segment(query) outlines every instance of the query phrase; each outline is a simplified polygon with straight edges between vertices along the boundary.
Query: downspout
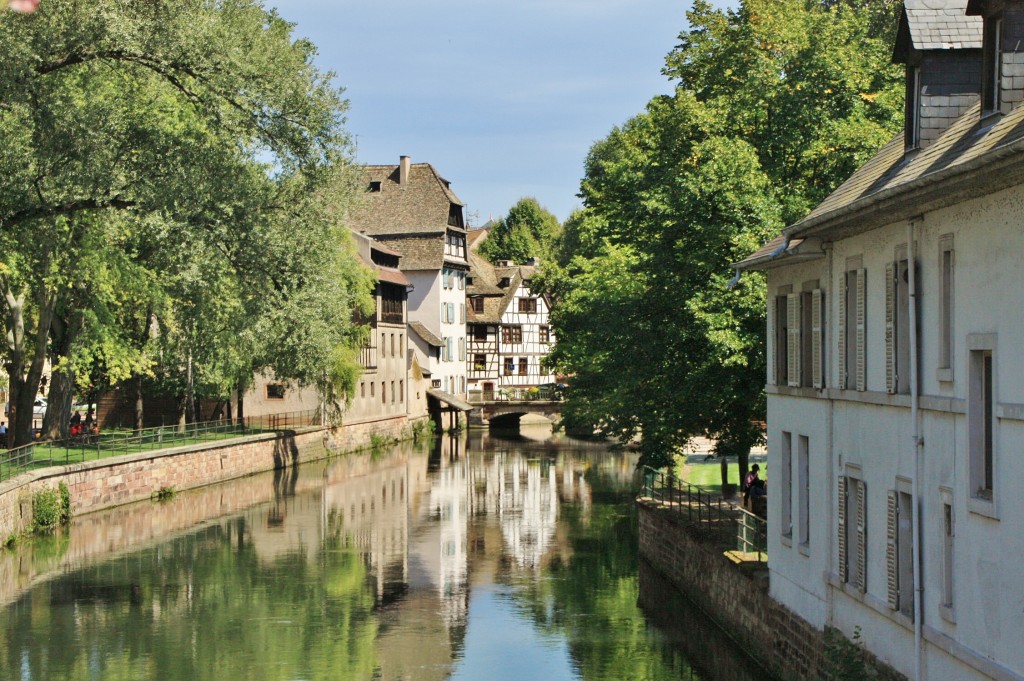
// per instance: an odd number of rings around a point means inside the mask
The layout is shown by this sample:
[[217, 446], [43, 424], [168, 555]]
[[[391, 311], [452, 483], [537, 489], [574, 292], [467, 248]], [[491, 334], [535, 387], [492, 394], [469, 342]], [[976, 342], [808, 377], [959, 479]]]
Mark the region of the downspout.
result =
[[914, 235], [917, 219], [907, 222], [909, 299], [911, 417], [912, 421], [914, 453], [914, 466], [912, 482], [912, 549], [914, 601], [915, 681], [922, 681], [923, 654], [922, 637], [923, 624], [922, 619], [923, 586], [922, 582], [921, 525], [920, 471], [923, 445], [919, 421], [919, 344], [917, 324], [916, 260], [914, 245]]

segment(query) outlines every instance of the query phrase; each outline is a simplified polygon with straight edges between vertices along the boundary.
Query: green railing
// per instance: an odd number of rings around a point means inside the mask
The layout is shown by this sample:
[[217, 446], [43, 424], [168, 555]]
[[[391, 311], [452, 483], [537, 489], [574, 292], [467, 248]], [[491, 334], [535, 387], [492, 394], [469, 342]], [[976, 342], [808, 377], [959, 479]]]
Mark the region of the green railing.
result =
[[213, 441], [266, 432], [272, 432], [320, 424], [319, 410], [300, 411], [250, 417], [240, 420], [224, 420], [148, 428], [124, 432], [80, 435], [66, 440], [37, 442], [12, 449], [0, 454], [0, 481], [30, 469], [75, 463], [115, 456], [163, 449], [191, 442]]
[[756, 553], [758, 561], [767, 560], [767, 526], [764, 519], [724, 500], [721, 494], [690, 483], [672, 474], [650, 467], [644, 467], [642, 471], [642, 486], [640, 495], [658, 503], [662, 507], [672, 511], [710, 536], [726, 547], [732, 547], [745, 553]]

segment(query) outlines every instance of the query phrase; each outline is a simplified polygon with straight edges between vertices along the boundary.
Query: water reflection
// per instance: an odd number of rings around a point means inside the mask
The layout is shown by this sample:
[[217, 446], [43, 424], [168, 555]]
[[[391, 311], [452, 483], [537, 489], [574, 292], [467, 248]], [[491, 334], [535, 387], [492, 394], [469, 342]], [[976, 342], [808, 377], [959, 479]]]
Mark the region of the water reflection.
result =
[[[78, 519], [68, 534], [0, 556], [0, 573], [12, 577], [2, 585], [4, 634], [0, 642], [0, 678], [24, 681], [39, 679], [281, 680], [292, 679], [637, 679], [722, 678], [704, 661], [692, 666], [679, 645], [650, 624], [639, 609], [635, 518], [630, 495], [634, 459], [598, 447], [474, 434], [471, 440], [444, 437], [426, 451], [402, 447], [383, 457], [352, 456], [181, 494], [165, 504], [141, 504]], [[728, 668], [728, 679], [743, 679], [747, 663], [740, 658]], [[689, 615], [694, 632], [701, 629], [699, 617]]]

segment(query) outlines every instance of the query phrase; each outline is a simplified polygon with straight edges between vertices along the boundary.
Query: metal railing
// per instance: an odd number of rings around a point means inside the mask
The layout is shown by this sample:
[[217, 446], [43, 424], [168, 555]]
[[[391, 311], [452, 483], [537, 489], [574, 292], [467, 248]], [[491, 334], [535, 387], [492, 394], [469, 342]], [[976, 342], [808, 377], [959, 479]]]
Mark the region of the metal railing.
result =
[[767, 562], [767, 520], [751, 512], [741, 508], [738, 520], [737, 536], [738, 544], [737, 548], [745, 554], [756, 554], [757, 562]]
[[63, 440], [35, 442], [0, 453], [0, 480], [8, 479], [26, 470], [57, 465], [64, 465], [115, 456], [169, 448], [189, 442], [209, 441], [320, 424], [320, 415], [318, 409], [248, 417], [240, 420], [223, 420], [147, 428], [124, 432], [85, 434]]
[[550, 386], [541, 386], [539, 387], [512, 387], [486, 391], [482, 390], [469, 390], [467, 394], [469, 403], [477, 404], [488, 402], [519, 402], [542, 401], [562, 401], [563, 394], [561, 390]]
[[672, 474], [650, 467], [644, 467], [642, 471], [642, 486], [640, 495], [658, 503], [661, 507], [673, 511], [717, 541], [724, 547], [732, 547], [744, 553], [756, 553], [758, 562], [767, 560], [767, 526], [764, 519], [724, 500], [721, 494], [690, 483]]

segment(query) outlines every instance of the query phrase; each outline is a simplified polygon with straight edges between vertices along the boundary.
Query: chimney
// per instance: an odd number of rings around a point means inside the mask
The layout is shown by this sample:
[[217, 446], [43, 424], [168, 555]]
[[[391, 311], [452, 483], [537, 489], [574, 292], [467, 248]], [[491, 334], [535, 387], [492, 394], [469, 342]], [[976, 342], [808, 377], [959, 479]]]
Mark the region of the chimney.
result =
[[399, 182], [400, 186], [404, 186], [408, 184], [411, 165], [410, 156], [400, 156], [399, 173]]

